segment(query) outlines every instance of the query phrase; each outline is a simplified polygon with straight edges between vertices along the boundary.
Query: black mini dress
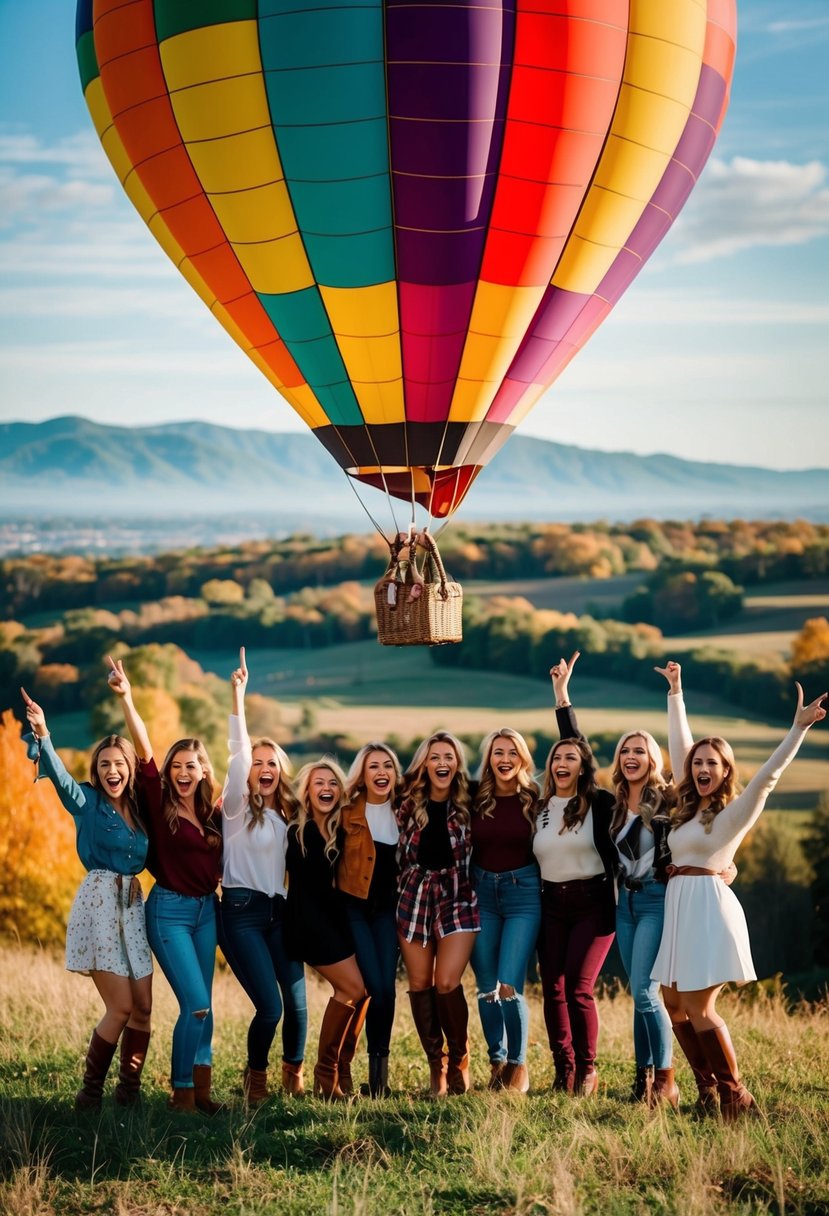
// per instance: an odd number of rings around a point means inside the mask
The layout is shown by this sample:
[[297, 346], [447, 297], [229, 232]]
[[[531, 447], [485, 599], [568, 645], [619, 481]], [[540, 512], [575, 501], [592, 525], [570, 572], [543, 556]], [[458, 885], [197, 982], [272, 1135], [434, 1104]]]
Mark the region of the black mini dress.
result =
[[304, 832], [305, 854], [303, 855], [296, 823], [289, 826], [287, 835], [286, 868], [288, 879], [285, 927], [285, 942], [289, 955], [314, 967], [336, 964], [355, 954], [355, 947], [348, 920], [345, 897], [334, 885], [336, 858], [331, 861], [325, 856], [323, 838], [315, 823], [309, 819]]

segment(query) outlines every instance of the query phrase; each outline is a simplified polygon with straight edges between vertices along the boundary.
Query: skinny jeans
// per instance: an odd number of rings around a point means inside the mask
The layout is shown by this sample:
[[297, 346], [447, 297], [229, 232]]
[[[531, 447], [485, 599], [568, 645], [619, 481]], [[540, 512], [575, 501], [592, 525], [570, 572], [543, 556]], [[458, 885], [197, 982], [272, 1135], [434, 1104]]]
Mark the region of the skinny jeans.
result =
[[396, 1000], [396, 978], [399, 949], [395, 903], [386, 908], [372, 909], [367, 901], [347, 897], [346, 904], [348, 920], [355, 945], [356, 960], [370, 999], [365, 1020], [367, 1054], [385, 1057], [389, 1055]]
[[308, 1019], [304, 967], [300, 961], [290, 958], [285, 947], [284, 930], [286, 901], [282, 895], [270, 896], [254, 889], [235, 887], [224, 889], [220, 906], [219, 942], [231, 969], [253, 1004], [255, 1011], [247, 1036], [248, 1067], [264, 1071], [268, 1066], [270, 1051], [280, 1019], [284, 1018], [282, 1026], [282, 1056], [287, 1063], [298, 1064], [303, 1062]]
[[[541, 919], [541, 883], [537, 864], [531, 864], [513, 871], [499, 872], [488, 871], [473, 865], [471, 871], [473, 887], [477, 894], [481, 928], [475, 939], [471, 961], [476, 980], [480, 1019], [491, 1063], [526, 1064], [529, 1023], [527, 1004], [523, 992], [529, 960], [536, 947]], [[512, 996], [502, 997], [498, 994], [500, 985], [510, 986], [515, 991]]]
[[213, 1013], [211, 1005], [217, 938], [216, 897], [213, 893], [199, 897], [180, 894], [156, 884], [149, 894], [146, 905], [146, 925], [148, 941], [178, 1001], [180, 1012], [173, 1031], [171, 1079], [174, 1088], [193, 1088], [193, 1066], [212, 1064]]
[[542, 882], [542, 923], [539, 941], [539, 961], [542, 984], [544, 1016], [550, 1048], [557, 1064], [583, 1072], [595, 1063], [599, 1025], [594, 996], [595, 983], [613, 941], [615, 912], [611, 885], [605, 874], [590, 879], [556, 883]]
[[636, 1064], [640, 1067], [670, 1068], [672, 1060], [672, 1036], [670, 1019], [660, 997], [660, 984], [651, 979], [651, 973], [660, 945], [663, 925], [666, 886], [651, 876], [641, 880], [641, 890], [629, 890], [620, 885], [616, 914], [616, 933], [620, 955], [627, 975], [634, 1004], [633, 1033]]

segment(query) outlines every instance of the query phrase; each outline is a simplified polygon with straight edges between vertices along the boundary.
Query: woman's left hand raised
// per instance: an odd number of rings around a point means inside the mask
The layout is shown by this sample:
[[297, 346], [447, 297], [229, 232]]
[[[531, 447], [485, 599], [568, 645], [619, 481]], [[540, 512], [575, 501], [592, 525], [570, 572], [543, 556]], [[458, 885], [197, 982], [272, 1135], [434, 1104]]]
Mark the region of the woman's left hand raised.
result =
[[827, 710], [823, 703], [827, 698], [827, 693], [822, 694], [809, 704], [804, 705], [804, 695], [802, 687], [799, 682], [795, 682], [797, 691], [797, 707], [793, 724], [801, 729], [806, 729], [815, 723], [826, 718]]
[[26, 708], [26, 717], [33, 734], [39, 739], [46, 737], [49, 733], [44, 712], [40, 705], [33, 700], [28, 694], [25, 689], [21, 687], [20, 689]]
[[575, 651], [569, 661], [562, 657], [550, 670], [550, 674], [555, 694], [557, 707], [563, 707], [569, 704], [569, 679], [580, 655], [580, 651]]

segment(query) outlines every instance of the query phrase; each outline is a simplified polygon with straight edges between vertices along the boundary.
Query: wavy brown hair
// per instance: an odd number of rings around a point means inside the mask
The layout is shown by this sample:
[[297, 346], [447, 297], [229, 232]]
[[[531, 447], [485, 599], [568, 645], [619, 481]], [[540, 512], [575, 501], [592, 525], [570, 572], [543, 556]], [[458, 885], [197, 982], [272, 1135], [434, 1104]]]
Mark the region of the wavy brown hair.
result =
[[390, 800], [393, 808], [399, 800], [403, 784], [403, 776], [400, 762], [396, 754], [387, 744], [380, 742], [370, 742], [363, 745], [355, 756], [347, 774], [346, 783], [346, 797], [348, 805], [352, 805], [361, 797], [365, 797], [367, 790], [364, 771], [366, 760], [371, 752], [383, 752], [392, 761], [394, 768], [394, 783], [390, 793]]
[[122, 752], [128, 768], [128, 779], [123, 800], [133, 820], [146, 836], [146, 830], [140, 810], [136, 790], [137, 754], [132, 743], [123, 736], [113, 734], [104, 738], [95, 746], [90, 759], [90, 786], [107, 798], [107, 791], [101, 781], [97, 771], [98, 760], [104, 750], [114, 748]]
[[523, 736], [512, 728], [507, 727], [490, 732], [481, 743], [481, 759], [478, 790], [473, 805], [473, 813], [479, 814], [483, 817], [492, 817], [496, 805], [495, 780], [491, 760], [491, 755], [496, 739], [501, 738], [509, 740], [515, 747], [521, 762], [517, 779], [518, 783], [518, 794], [523, 815], [532, 826], [535, 822], [540, 789], [534, 778], [534, 763], [528, 746]]
[[654, 816], [668, 814], [676, 800], [676, 789], [665, 776], [663, 755], [658, 743], [648, 731], [634, 730], [623, 735], [617, 743], [611, 768], [611, 778], [615, 800], [615, 804], [610, 828], [611, 836], [615, 838], [625, 823], [628, 811], [629, 787], [621, 766], [621, 750], [631, 738], [640, 738], [644, 741], [649, 759], [648, 773], [641, 793], [638, 812], [645, 826], [649, 828]]
[[429, 779], [426, 764], [430, 750], [437, 743], [449, 744], [455, 752], [458, 762], [458, 768], [449, 790], [448, 797], [456, 817], [461, 824], [468, 827], [470, 822], [470, 793], [465, 751], [462, 744], [456, 737], [445, 731], [436, 731], [420, 744], [404, 776], [403, 801], [401, 812], [404, 819], [412, 818], [419, 829], [424, 828], [428, 821], [427, 805], [429, 793]]
[[170, 773], [173, 760], [180, 752], [193, 751], [205, 773], [196, 787], [194, 802], [196, 817], [205, 829], [205, 834], [210, 847], [220, 848], [222, 839], [218, 824], [219, 820], [214, 802], [214, 790], [215, 780], [212, 765], [204, 745], [198, 738], [185, 738], [177, 741], [171, 746], [164, 760], [161, 771], [162, 799], [162, 811], [172, 834], [178, 830], [179, 809], [180, 803], [170, 779]]
[[[257, 748], [267, 747], [274, 751], [280, 770], [279, 778], [275, 791], [276, 813], [288, 824], [298, 816], [298, 804], [291, 785], [291, 778], [293, 774], [293, 767], [285, 751], [273, 740], [268, 737], [263, 737], [251, 743], [251, 756]], [[265, 822], [265, 806], [263, 796], [257, 791], [251, 790], [249, 801], [250, 818], [247, 824], [248, 831]]]
[[677, 802], [671, 818], [672, 828], [679, 827], [695, 818], [699, 810], [700, 797], [693, 779], [692, 764], [694, 756], [700, 747], [707, 745], [716, 750], [727, 769], [721, 786], [711, 797], [709, 805], [699, 816], [706, 834], [710, 833], [714, 819], [739, 792], [742, 788], [738, 779], [735, 758], [731, 746], [721, 737], [714, 736], [701, 739], [694, 743], [685, 759], [682, 778], [677, 791]]
[[306, 855], [304, 835], [307, 823], [313, 818], [309, 792], [310, 780], [315, 771], [324, 769], [330, 771], [336, 779], [340, 788], [340, 795], [337, 805], [327, 814], [322, 832], [325, 856], [332, 863], [339, 854], [337, 835], [341, 820], [345, 797], [346, 779], [342, 769], [332, 757], [324, 756], [318, 760], [307, 763], [299, 770], [296, 780], [297, 822], [298, 837], [302, 854]]
[[545, 778], [541, 804], [546, 805], [555, 794], [555, 784], [552, 774], [553, 762], [557, 751], [564, 746], [574, 747], [580, 753], [582, 769], [577, 779], [576, 792], [566, 805], [564, 811], [563, 824], [559, 834], [575, 829], [582, 824], [598, 791], [595, 762], [592, 751], [586, 740], [578, 737], [560, 740], [551, 748], [545, 763]]

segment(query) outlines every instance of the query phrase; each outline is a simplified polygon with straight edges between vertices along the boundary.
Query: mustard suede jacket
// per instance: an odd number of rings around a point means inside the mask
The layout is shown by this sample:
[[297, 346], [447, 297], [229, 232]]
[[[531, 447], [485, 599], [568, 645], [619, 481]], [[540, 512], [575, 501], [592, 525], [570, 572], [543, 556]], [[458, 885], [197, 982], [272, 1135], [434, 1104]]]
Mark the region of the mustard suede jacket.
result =
[[376, 855], [375, 846], [365, 814], [365, 800], [362, 796], [353, 804], [343, 810], [341, 824], [343, 835], [343, 844], [337, 867], [336, 884], [339, 890], [360, 899], [368, 898]]

